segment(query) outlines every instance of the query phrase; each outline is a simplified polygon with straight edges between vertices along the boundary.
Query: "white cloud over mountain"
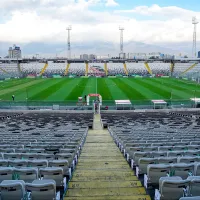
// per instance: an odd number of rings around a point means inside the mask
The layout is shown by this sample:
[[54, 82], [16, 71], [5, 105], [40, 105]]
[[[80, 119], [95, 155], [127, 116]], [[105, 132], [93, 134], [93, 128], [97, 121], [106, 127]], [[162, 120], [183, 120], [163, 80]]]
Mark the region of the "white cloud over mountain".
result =
[[[168, 42], [173, 50], [173, 44], [177, 44], [183, 42], [192, 42], [192, 37], [193, 27], [191, 22], [193, 15], [200, 19], [200, 13], [174, 6], [162, 7], [158, 5], [146, 6], [140, 6], [127, 10], [120, 10], [120, 6], [116, 0], [32, 0], [1, 0], [0, 9], [0, 43], [15, 43], [25, 45], [39, 42], [56, 44], [57, 43], [66, 43], [67, 37], [66, 27], [70, 24], [72, 25], [71, 39], [72, 43], [83, 44], [94, 41], [102, 41], [102, 43], [109, 42], [117, 44], [119, 41], [119, 25], [124, 26], [125, 30], [124, 35], [124, 41], [127, 42], [132, 41], [158, 45], [162, 43], [165, 47]], [[200, 38], [200, 29], [198, 26], [197, 31], [197, 38]], [[105, 47], [105, 53], [107, 50]]]

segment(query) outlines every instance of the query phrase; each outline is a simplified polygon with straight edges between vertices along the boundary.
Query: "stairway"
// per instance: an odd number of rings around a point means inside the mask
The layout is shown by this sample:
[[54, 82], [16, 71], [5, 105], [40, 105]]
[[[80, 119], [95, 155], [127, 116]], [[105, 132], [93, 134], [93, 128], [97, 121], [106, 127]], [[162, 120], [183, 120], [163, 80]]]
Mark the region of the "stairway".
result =
[[64, 200], [81, 200], [79, 199], [88, 200], [113, 200], [124, 200], [122, 199], [131, 200], [150, 200], [150, 197], [146, 193], [140, 182], [135, 175], [124, 158], [122, 154], [114, 143], [112, 138], [107, 130], [103, 130], [100, 121], [100, 115], [95, 115], [94, 118], [93, 130], [89, 130], [85, 145], [84, 145], [78, 164], [74, 173], [72, 179], [69, 184], [69, 188], [65, 197]]
[[64, 74], [65, 75], [69, 74], [68, 73], [69, 67], [70, 67], [70, 63], [68, 63]]
[[48, 66], [48, 64], [47, 62], [41, 71], [40, 74], [41, 77], [43, 74], [46, 70]]
[[127, 67], [125, 62], [124, 65], [124, 70], [126, 75], [128, 76], [128, 72]]

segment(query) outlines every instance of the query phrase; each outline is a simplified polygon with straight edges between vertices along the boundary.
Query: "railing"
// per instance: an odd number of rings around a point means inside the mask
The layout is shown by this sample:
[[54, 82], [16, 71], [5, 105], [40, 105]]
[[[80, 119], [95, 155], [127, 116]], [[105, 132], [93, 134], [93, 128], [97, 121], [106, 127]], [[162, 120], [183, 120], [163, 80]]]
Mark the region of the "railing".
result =
[[[93, 110], [93, 103], [91, 100], [89, 106], [88, 104], [87, 106], [85, 102], [81, 102], [77, 103], [77, 101], [0, 101], [0, 109], [15, 109], [36, 110], [45, 109], [66, 110]], [[192, 108], [196, 107], [195, 103], [192, 100], [188, 99], [176, 99], [170, 98], [172, 99], [162, 99], [167, 103], [162, 105], [158, 105], [155, 107], [154, 103], [150, 100], [131, 100], [131, 105], [116, 105], [114, 100], [110, 101], [105, 100], [103, 101], [101, 106], [101, 110], [127, 110], [144, 109], [165, 108], [171, 109], [172, 108]]]

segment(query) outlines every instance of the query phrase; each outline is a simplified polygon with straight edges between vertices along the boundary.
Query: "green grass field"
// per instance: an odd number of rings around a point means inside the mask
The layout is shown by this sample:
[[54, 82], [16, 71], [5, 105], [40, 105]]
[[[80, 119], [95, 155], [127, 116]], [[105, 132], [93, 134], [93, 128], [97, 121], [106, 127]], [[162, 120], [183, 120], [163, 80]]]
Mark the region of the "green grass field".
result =
[[11, 97], [14, 93], [16, 101], [47, 101], [51, 102], [60, 101], [72, 101], [77, 102], [78, 97], [86, 95], [92, 93], [96, 93], [101, 94], [103, 101], [109, 101], [113, 103], [115, 99], [116, 100], [124, 100], [128, 99], [133, 102], [148, 101], [154, 99], [160, 99], [167, 100], [171, 99], [176, 100], [188, 100], [193, 97], [200, 97], [200, 85], [190, 81], [167, 78], [71, 78], [49, 79], [44, 79], [41, 78], [37, 79], [21, 79], [9, 80], [0, 82], [0, 97], [1, 101], [10, 101], [13, 99]]

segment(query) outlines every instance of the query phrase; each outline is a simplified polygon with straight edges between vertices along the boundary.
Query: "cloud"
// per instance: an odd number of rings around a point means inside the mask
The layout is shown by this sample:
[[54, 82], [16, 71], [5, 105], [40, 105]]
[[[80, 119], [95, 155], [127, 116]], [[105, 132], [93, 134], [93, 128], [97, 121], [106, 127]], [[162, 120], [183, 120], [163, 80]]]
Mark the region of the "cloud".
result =
[[119, 4], [114, 0], [107, 0], [106, 5], [105, 3], [106, 7], [110, 7], [119, 6]]
[[[172, 49], [182, 42], [187, 42], [192, 44], [193, 27], [191, 21], [193, 15], [200, 19], [200, 13], [174, 6], [162, 7], [158, 5], [146, 6], [138, 6], [130, 10], [122, 10], [110, 11], [110, 9], [105, 7], [105, 6], [117, 4], [115, 1], [103, 0], [22, 0], [1, 0], [0, 8], [10, 17], [4, 17], [4, 21], [0, 21], [0, 43], [13, 43], [27, 45], [30, 43], [38, 43], [53, 44], [53, 46], [61, 44], [66, 44], [67, 38], [67, 34], [66, 27], [71, 24], [72, 26], [71, 39], [72, 45], [91, 43], [95, 46], [96, 41], [104, 43], [109, 42], [119, 45], [119, 24], [125, 28], [124, 35], [124, 42], [128, 43], [132, 41], [145, 43], [148, 44], [164, 44], [164, 46], [171, 45]], [[200, 40], [200, 27], [197, 25], [197, 40]], [[105, 54], [107, 53], [108, 47], [105, 47]], [[138, 16], [143, 16], [141, 20]], [[34, 48], [33, 44], [30, 48]], [[37, 48], [35, 51], [38, 52]], [[1, 18], [2, 13], [0, 13]]]

